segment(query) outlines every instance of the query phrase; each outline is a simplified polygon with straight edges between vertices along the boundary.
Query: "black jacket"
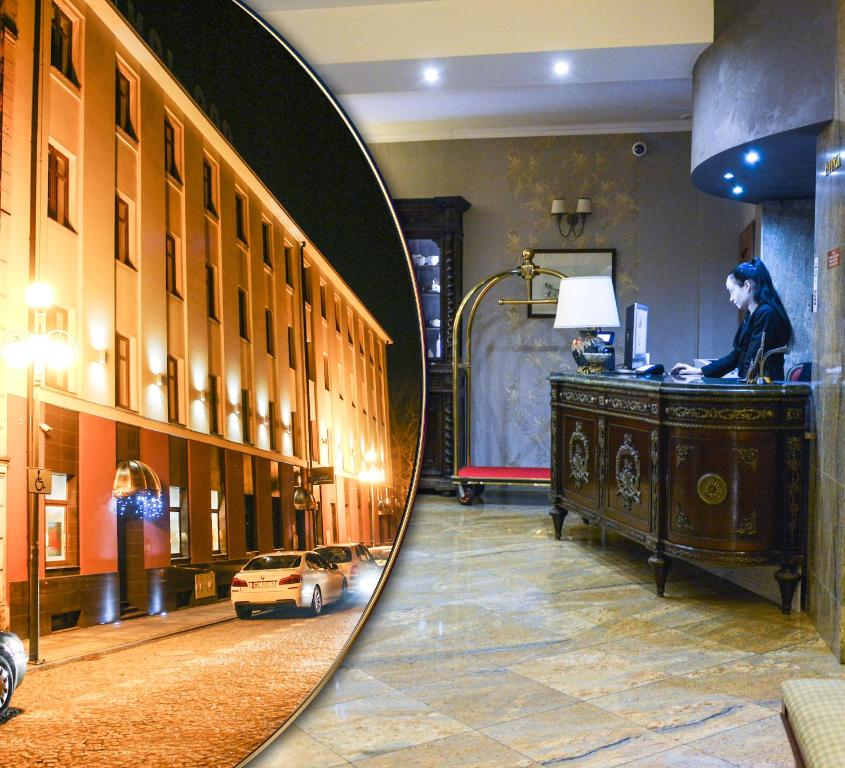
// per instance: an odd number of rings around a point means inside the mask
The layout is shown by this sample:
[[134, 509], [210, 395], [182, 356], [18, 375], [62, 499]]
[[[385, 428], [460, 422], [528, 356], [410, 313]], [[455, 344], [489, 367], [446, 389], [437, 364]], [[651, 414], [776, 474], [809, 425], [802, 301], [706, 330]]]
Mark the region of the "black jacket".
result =
[[[764, 351], [787, 345], [789, 341], [789, 331], [783, 320], [774, 307], [768, 304], [761, 304], [751, 313], [747, 313], [734, 338], [732, 351], [723, 357], [710, 363], [702, 368], [702, 374], [707, 377], [722, 377], [737, 367], [740, 379], [745, 377], [759, 348], [763, 331], [766, 335]], [[765, 373], [773, 380], [783, 381], [784, 377], [784, 355], [773, 355], [767, 360]]]

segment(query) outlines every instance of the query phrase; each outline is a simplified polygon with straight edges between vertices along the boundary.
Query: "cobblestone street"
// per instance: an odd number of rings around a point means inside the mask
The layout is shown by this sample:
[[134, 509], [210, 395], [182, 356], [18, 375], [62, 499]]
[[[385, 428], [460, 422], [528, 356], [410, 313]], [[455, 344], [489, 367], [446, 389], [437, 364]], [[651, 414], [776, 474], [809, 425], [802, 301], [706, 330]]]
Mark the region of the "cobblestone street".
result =
[[19, 712], [0, 727], [0, 765], [110, 768], [126, 766], [197, 768], [233, 766], [269, 737], [321, 679], [354, 628], [362, 609], [361, 604], [343, 608], [329, 608], [320, 618], [264, 614], [247, 621], [236, 620], [50, 669], [31, 670], [12, 702]]

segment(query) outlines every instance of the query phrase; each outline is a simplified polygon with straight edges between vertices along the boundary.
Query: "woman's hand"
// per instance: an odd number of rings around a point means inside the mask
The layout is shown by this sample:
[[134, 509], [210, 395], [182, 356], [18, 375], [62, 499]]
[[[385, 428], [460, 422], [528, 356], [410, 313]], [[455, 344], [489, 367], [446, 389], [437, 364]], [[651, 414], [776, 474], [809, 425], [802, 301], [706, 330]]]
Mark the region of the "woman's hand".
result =
[[702, 370], [684, 363], [677, 363], [671, 370], [671, 374], [681, 376], [702, 375]]

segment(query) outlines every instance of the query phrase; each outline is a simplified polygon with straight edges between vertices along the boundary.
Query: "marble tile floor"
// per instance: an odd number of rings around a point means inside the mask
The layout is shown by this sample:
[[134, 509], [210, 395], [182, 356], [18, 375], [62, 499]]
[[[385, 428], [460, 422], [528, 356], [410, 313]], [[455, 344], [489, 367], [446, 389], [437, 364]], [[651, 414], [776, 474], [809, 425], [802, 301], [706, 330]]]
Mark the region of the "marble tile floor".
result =
[[780, 719], [780, 682], [793, 677], [845, 677], [845, 673], [804, 615], [783, 616], [776, 605], [690, 565], [674, 562], [663, 599], [655, 596], [645, 550], [609, 532], [603, 545], [599, 530], [569, 515], [561, 542], [555, 541], [544, 496], [495, 494], [487, 490], [484, 503], [463, 508], [454, 499], [419, 496], [398, 562], [376, 609], [339, 670], [305, 712], [252, 762], [249, 768], [329, 768], [353, 764], [362, 768], [569, 766], [645, 768], [785, 768], [794, 765]]

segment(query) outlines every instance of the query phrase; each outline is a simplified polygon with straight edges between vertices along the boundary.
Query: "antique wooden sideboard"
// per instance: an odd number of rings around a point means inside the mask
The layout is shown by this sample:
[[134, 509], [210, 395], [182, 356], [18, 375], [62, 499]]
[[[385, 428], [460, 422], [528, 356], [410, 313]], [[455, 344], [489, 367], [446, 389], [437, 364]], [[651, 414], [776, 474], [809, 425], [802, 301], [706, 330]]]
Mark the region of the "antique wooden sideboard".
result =
[[808, 452], [805, 445], [810, 387], [805, 384], [745, 385], [729, 379], [703, 379], [690, 381], [675, 377], [557, 374], [551, 376], [552, 493], [555, 534], [559, 540], [564, 518], [568, 511], [620, 533], [650, 549], [658, 596], [663, 594], [671, 557], [731, 565], [779, 563], [781, 567], [775, 574], [780, 590], [782, 611], [789, 612], [803, 561], [806, 530]]

